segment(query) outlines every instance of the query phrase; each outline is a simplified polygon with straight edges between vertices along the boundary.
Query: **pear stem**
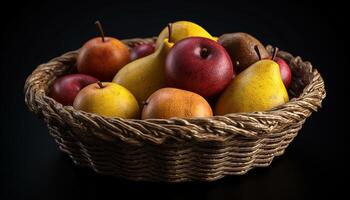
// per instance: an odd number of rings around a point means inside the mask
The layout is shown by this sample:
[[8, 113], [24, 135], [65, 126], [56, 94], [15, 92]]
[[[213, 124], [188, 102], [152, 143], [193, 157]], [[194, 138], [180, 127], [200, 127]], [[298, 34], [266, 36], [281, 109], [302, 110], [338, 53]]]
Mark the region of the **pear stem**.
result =
[[275, 59], [277, 55], [278, 49], [279, 51], [278, 47], [276, 47], [273, 49], [273, 53], [272, 60], [276, 60]]
[[172, 23], [168, 23], [167, 28], [168, 26], [168, 42], [172, 42], [172, 37], [171, 39], [172, 31]]
[[99, 29], [101, 35], [102, 41], [103, 42], [105, 42], [105, 37], [103, 29], [101, 24], [100, 21], [97, 20], [95, 23], [95, 26], [96, 24], [98, 29]]
[[101, 89], [105, 87], [102, 83], [103, 82], [98, 81], [97, 83], [98, 85]]
[[261, 55], [259, 49], [257, 45], [256, 46], [255, 44], [254, 49], [256, 52], [258, 56], [259, 60], [261, 60]]

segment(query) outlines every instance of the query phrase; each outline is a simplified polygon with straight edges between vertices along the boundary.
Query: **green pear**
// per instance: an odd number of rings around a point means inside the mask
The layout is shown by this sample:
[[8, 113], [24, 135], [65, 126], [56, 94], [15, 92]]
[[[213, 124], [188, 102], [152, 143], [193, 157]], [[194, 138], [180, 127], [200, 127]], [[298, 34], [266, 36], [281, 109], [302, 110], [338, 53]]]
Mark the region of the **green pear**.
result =
[[223, 115], [231, 113], [244, 112], [266, 111], [289, 101], [288, 93], [284, 85], [280, 74], [279, 65], [275, 62], [271, 60], [260, 60], [249, 67], [236, 76], [235, 78], [225, 90], [217, 102], [215, 108], [215, 115]]
[[164, 87], [165, 85], [164, 73], [165, 69], [165, 62], [166, 56], [168, 52], [173, 45], [173, 43], [167, 41], [169, 40], [165, 38], [160, 47], [154, 53], [142, 58], [136, 60], [124, 66], [114, 77], [113, 82], [117, 83], [126, 88], [135, 96], [140, 106], [142, 107], [142, 103], [147, 100], [150, 95], [157, 90]]

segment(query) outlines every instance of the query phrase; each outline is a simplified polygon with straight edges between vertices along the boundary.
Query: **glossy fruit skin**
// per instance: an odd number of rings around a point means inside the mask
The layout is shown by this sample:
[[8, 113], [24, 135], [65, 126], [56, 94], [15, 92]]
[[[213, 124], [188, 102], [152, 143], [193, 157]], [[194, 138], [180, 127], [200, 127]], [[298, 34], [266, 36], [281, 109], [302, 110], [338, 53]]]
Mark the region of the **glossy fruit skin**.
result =
[[254, 37], [249, 34], [241, 32], [231, 33], [224, 34], [220, 36], [218, 41], [226, 50], [230, 56], [233, 61], [236, 62], [235, 67], [236, 72], [239, 73], [247, 68], [259, 60], [258, 54], [255, 52], [254, 46], [258, 47], [262, 59], [269, 58], [269, 54], [266, 49], [261, 43], [261, 42]]
[[[189, 37], [176, 43], [170, 51], [166, 59], [165, 70], [165, 78], [168, 86], [182, 89], [194, 92], [206, 98], [212, 97], [218, 94], [225, 89], [225, 88], [231, 81], [235, 73], [233, 65], [231, 60], [225, 49], [215, 41], [206, 38], [198, 37]], [[206, 50], [205, 54], [202, 53]]]
[[82, 110], [86, 112], [98, 114], [106, 117], [123, 118], [127, 119], [134, 118], [139, 118], [140, 112], [138, 104], [135, 98], [132, 93], [125, 88], [117, 84], [108, 82], [102, 82], [103, 88], [100, 87], [97, 83], [91, 84], [82, 89], [78, 94], [74, 100], [73, 107], [78, 110]]
[[97, 78], [101, 81], [111, 81], [116, 73], [125, 65], [130, 62], [130, 55], [128, 47], [118, 40], [114, 38], [109, 37], [105, 37], [105, 41], [103, 42], [101, 37], [97, 37], [92, 39], [85, 43], [79, 51], [77, 59], [77, 68], [80, 73], [89, 75], [93, 76]]
[[148, 43], [146, 44], [142, 44], [134, 47], [130, 49], [130, 57], [132, 61], [146, 56], [151, 54], [154, 53], [155, 49], [155, 44], [153, 43]]
[[179, 89], [173, 88], [163, 88], [158, 90], [154, 93], [147, 99], [146, 103], [143, 108], [142, 113], [142, 119], [166, 119], [174, 117], [184, 118], [203, 117], [211, 117], [213, 114], [211, 107], [205, 99], [199, 95], [195, 93]]
[[[194, 23], [189, 21], [179, 21], [172, 23], [171, 42], [175, 43], [185, 38], [190, 37], [196, 37], [194, 36], [208, 38], [217, 41], [217, 38], [213, 38], [206, 30], [197, 24]], [[156, 43], [156, 49], [158, 49], [164, 39], [169, 37], [168, 27], [165, 27], [161, 32], [158, 37]]]
[[73, 105], [73, 102], [76, 96], [81, 89], [90, 84], [98, 82], [99, 81], [95, 78], [91, 76], [82, 74], [70, 74], [61, 77], [55, 80], [51, 87], [49, 95], [51, 97], [63, 105]]
[[287, 89], [290, 87], [292, 76], [291, 70], [289, 66], [284, 59], [280, 58], [281, 57], [276, 57], [275, 60], [276, 62], [279, 66], [280, 67], [281, 77], [284, 84]]
[[235, 78], [225, 90], [216, 103], [215, 110], [215, 115], [223, 115], [231, 113], [248, 112], [266, 111], [283, 104], [289, 101], [288, 93], [282, 81], [278, 64], [272, 60], [266, 59], [257, 62], [236, 76]]
[[138, 101], [141, 108], [142, 106], [142, 102], [146, 101], [149, 96], [157, 90], [161, 88], [165, 87], [165, 83], [164, 70], [165, 60], [166, 56], [173, 45], [173, 43], [169, 43], [167, 39], [165, 39], [160, 47], [152, 54], [142, 58], [133, 61], [128, 64], [121, 69], [116, 75], [112, 81], [121, 85], [131, 91]]

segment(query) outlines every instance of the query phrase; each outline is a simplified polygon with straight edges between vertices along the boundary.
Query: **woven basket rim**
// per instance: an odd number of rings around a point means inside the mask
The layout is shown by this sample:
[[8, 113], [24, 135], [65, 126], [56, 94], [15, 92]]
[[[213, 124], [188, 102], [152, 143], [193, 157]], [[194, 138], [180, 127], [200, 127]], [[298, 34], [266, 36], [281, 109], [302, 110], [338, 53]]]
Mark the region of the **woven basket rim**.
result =
[[[107, 130], [108, 134], [102, 133], [95, 134], [95, 136], [108, 141], [113, 141], [116, 137], [126, 142], [137, 143], [144, 141], [160, 144], [171, 138], [177, 140], [185, 140], [187, 139], [204, 141], [223, 141], [238, 135], [245, 137], [262, 137], [266, 134], [271, 134], [276, 127], [281, 126], [286, 126], [290, 123], [304, 120], [314, 111], [321, 107], [321, 103], [326, 94], [324, 83], [322, 77], [316, 69], [312, 69], [311, 63], [302, 61], [301, 57], [294, 57], [290, 54], [281, 50], [278, 55], [282, 57], [292, 57], [298, 65], [306, 65], [311, 66], [311, 70], [307, 73], [312, 73], [312, 78], [308, 84], [304, 87], [302, 92], [298, 97], [294, 97], [288, 102], [271, 110], [262, 112], [240, 113], [233, 113], [222, 116], [216, 116], [205, 118], [195, 118], [147, 119], [148, 120], [134, 119], [110, 118], [87, 112], [76, 110], [71, 106], [64, 106], [48, 96], [44, 90], [39, 88], [40, 84], [48, 84], [42, 82], [36, 75], [50, 75], [51, 79], [57, 75], [49, 68], [41, 69], [46, 65], [51, 63], [65, 65], [71, 61], [65, 57], [72, 57], [76, 56], [78, 49], [64, 54], [38, 66], [27, 79], [24, 87], [25, 97], [25, 101], [28, 107], [32, 112], [51, 120], [55, 117], [67, 118], [66, 124], [74, 129], [75, 123], [89, 124], [88, 127], [101, 130], [102, 132]], [[123, 40], [127, 45], [131, 46], [152, 41], [154, 41], [155, 37], [143, 39], [139, 38]], [[305, 113], [293, 113], [290, 108], [300, 107], [304, 109]], [[159, 135], [160, 131], [165, 134]], [[273, 118], [273, 122], [268, 121]], [[255, 130], [251, 129], [253, 125]]]

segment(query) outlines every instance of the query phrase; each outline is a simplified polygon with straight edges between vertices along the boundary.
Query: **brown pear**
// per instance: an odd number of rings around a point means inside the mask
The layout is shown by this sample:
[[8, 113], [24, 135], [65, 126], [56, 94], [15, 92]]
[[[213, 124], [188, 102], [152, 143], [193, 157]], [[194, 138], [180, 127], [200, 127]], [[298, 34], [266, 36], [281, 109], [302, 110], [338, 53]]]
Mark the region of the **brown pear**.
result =
[[[260, 59], [268, 58], [269, 54], [265, 48], [261, 43], [261, 42], [254, 37], [246, 33], [240, 32], [235, 33], [230, 33], [224, 34], [220, 36], [218, 41], [226, 50], [230, 56], [232, 60], [236, 65], [236, 69], [238, 73], [242, 71], [251, 65], [260, 60]], [[255, 48], [258, 48], [260, 53], [261, 58], [259, 56], [256, 52]]]

